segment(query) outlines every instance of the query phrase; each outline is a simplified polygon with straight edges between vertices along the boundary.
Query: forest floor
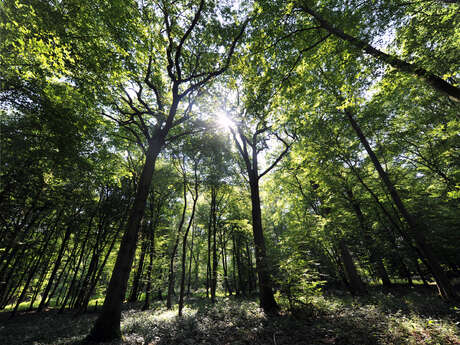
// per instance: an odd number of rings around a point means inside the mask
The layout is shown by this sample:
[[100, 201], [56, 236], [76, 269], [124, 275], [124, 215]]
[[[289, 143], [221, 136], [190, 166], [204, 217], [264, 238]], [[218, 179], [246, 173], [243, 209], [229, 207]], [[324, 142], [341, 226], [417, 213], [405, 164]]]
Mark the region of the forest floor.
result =
[[[460, 307], [442, 302], [433, 291], [421, 288], [411, 289], [396, 288], [388, 291], [376, 290], [364, 297], [354, 297], [339, 292], [311, 298], [311, 302], [293, 312], [282, 312], [277, 316], [266, 316], [258, 307], [256, 302], [237, 298], [222, 298], [214, 305], [204, 299], [190, 299], [183, 318], [177, 317], [177, 310], [169, 311], [159, 304], [149, 311], [139, 311], [136, 305], [126, 305], [123, 314], [122, 326], [123, 340], [109, 343], [115, 345], [127, 344], [152, 345], [181, 344], [188, 345], [200, 344], [215, 345], [231, 344], [235, 345], [252, 344], [288, 345], [301, 344], [322, 345], [326, 344], [347, 345], [450, 344], [460, 345]], [[98, 313], [87, 313], [78, 317], [70, 312], [59, 315], [54, 309], [38, 314], [31, 312], [24, 312], [9, 320], [8, 313], [0, 313], [0, 345], [49, 344], [77, 345], [84, 339]]]

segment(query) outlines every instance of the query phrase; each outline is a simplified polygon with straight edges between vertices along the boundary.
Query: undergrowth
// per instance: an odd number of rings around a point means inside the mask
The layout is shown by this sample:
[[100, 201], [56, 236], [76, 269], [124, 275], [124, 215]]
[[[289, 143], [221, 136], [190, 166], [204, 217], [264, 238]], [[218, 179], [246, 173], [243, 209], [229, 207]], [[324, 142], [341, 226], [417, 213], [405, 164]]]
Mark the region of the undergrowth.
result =
[[[389, 345], [410, 344], [417, 345], [460, 345], [460, 311], [458, 307], [444, 303], [432, 291], [417, 289], [409, 292], [400, 290], [388, 291], [374, 291], [367, 296], [355, 297], [347, 295], [330, 294], [323, 296], [313, 296], [308, 299], [309, 303], [290, 310], [286, 310], [287, 304], [279, 315], [267, 317], [254, 301], [235, 298], [220, 298], [215, 305], [202, 298], [189, 298], [183, 317], [177, 317], [177, 310], [167, 310], [158, 303], [150, 311], [139, 311], [136, 305], [126, 305], [123, 314], [122, 326], [123, 340], [111, 342], [115, 345], [155, 345], [178, 344], [191, 345], [198, 344], [269, 345], [321, 344], [352, 345], [350, 344]], [[0, 314], [0, 344], [5, 345], [31, 344], [36, 345], [67, 344], [78, 345], [87, 333], [98, 314], [92, 313], [76, 316], [70, 313], [59, 314], [55, 311], [51, 310], [40, 314], [23, 313], [8, 321], [8, 313]]]

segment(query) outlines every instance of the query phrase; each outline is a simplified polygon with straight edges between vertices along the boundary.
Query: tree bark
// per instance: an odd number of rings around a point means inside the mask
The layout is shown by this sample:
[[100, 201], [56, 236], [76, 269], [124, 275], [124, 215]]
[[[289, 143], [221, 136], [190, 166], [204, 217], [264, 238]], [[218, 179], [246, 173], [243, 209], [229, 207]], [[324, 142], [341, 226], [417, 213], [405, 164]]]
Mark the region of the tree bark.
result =
[[38, 307], [37, 312], [39, 312], [43, 310], [43, 309], [46, 305], [46, 301], [55, 277], [58, 269], [60, 265], [62, 258], [72, 231], [72, 229], [71, 225], [68, 225], [67, 232], [66, 230], [65, 235], [62, 241], [59, 252], [57, 257], [50, 277], [47, 285], [44, 292], [43, 292], [41, 301]]
[[192, 229], [192, 235], [190, 248], [189, 257], [188, 273], [187, 288], [187, 296], [189, 296], [191, 291], [192, 270], [193, 255], [194, 241], [196, 226], [193, 226]]
[[174, 292], [175, 277], [174, 266], [175, 257], [179, 243], [180, 239], [180, 235], [185, 221], [186, 212], [187, 208], [187, 183], [186, 176], [184, 173], [183, 182], [183, 192], [184, 204], [182, 213], [178, 228], [177, 233], [176, 239], [173, 247], [170, 259], [169, 271], [168, 284], [167, 305], [167, 309], [172, 309], [172, 296]]
[[195, 213], [198, 196], [198, 184], [197, 167], [195, 164], [195, 171], [194, 169], [195, 174], [194, 185], [194, 195], [192, 195], [193, 202], [191, 214], [188, 223], [186, 230], [183, 237], [182, 248], [182, 260], [181, 264], [182, 264], [180, 287], [179, 303], [178, 310], [178, 315], [182, 317], [182, 313], [184, 305], [185, 283], [186, 260], [187, 244], [187, 240], [190, 229], [194, 220]]
[[145, 257], [147, 249], [147, 245], [148, 243], [147, 239], [144, 239], [142, 243], [141, 250], [140, 258], [138, 264], [137, 263], [137, 268], [135, 276], [133, 280], [133, 284], [130, 296], [128, 300], [130, 302], [136, 302], [138, 298], [138, 294], [141, 276], [142, 276]]
[[[260, 306], [268, 313], [277, 313], [279, 308], [275, 300], [272, 288], [272, 284], [266, 252], [262, 223], [261, 210], [261, 205], [259, 191], [259, 182], [260, 178], [269, 172], [283, 157], [288, 151], [289, 147], [283, 142], [286, 146], [285, 150], [281, 153], [271, 166], [259, 175], [258, 168], [258, 163], [257, 156], [260, 151], [257, 146], [258, 142], [257, 136], [266, 131], [266, 128], [256, 130], [252, 137], [251, 141], [245, 136], [240, 127], [238, 127], [238, 132], [241, 143], [237, 139], [235, 131], [231, 129], [232, 135], [236, 146], [244, 161], [246, 166], [246, 170], [249, 181], [251, 197], [252, 215], [252, 224], [256, 261], [256, 268], [259, 284], [259, 292]], [[250, 146], [253, 154], [249, 155], [248, 146]]]
[[211, 218], [212, 240], [212, 259], [211, 282], [211, 300], [214, 304], [216, 299], [217, 277], [218, 262], [217, 255], [217, 239], [216, 241], [217, 225], [216, 206], [217, 190], [215, 186], [212, 186], [211, 191], [212, 196], [211, 197]]
[[[147, 282], [145, 290], [145, 300], [143, 305], [142, 310], [147, 310], [150, 306], [150, 298], [152, 286], [151, 280], [152, 278], [153, 263], [155, 255], [155, 240], [156, 220], [153, 226], [151, 222], [149, 234], [149, 264], [147, 270], [147, 276], [146, 278]], [[155, 219], [157, 220], [158, 218]], [[161, 292], [160, 295], [161, 297]]]
[[269, 272], [269, 267], [267, 261], [265, 244], [262, 226], [262, 224], [258, 179], [251, 173], [250, 182], [251, 197], [253, 232], [256, 261], [256, 269], [259, 282], [259, 291], [260, 305], [264, 310], [266, 312], [270, 313], [277, 312], [279, 308], [274, 298], [272, 287], [272, 284]]
[[377, 247], [378, 244], [371, 238], [370, 234], [370, 230], [369, 226], [361, 209], [359, 201], [355, 198], [351, 188], [345, 185], [345, 192], [350, 203], [358, 219], [362, 233], [362, 236], [365, 244], [369, 251], [369, 258], [372, 265], [374, 266], [378, 276], [381, 279], [384, 286], [387, 287], [391, 286], [391, 281], [390, 281], [381, 256]]
[[121, 315], [121, 305], [124, 300], [129, 276], [136, 247], [140, 222], [144, 214], [147, 198], [152, 180], [156, 160], [164, 144], [164, 135], [153, 136], [149, 143], [145, 161], [137, 188], [135, 199], [127, 223], [127, 227], [121, 242], [117, 258], [107, 291], [102, 311], [91, 331], [87, 339], [90, 341], [107, 341], [121, 337], [120, 323]]
[[445, 274], [437, 258], [429, 245], [426, 241], [424, 234], [420, 231], [416, 222], [412, 215], [407, 210], [398, 192], [383, 169], [378, 159], [349, 109], [345, 109], [345, 113], [360, 141], [365, 148], [369, 156], [381, 179], [387, 188], [394, 203], [400, 213], [407, 223], [417, 246], [426, 259], [427, 262], [430, 267], [441, 295], [444, 299], [451, 300], [457, 299], [457, 295], [448, 278]]
[[62, 314], [64, 310], [67, 303], [73, 292], [75, 285], [77, 281], [77, 274], [84, 257], [86, 245], [91, 231], [93, 219], [94, 219], [94, 215], [92, 215], [89, 221], [89, 222], [85, 237], [81, 246], [81, 250], [77, 264], [74, 270], [74, 273], [69, 287], [66, 295], [58, 313]]
[[351, 289], [351, 293], [354, 295], [361, 295], [366, 293], [366, 289], [357, 271], [354, 263], [350, 253], [346, 244], [344, 240], [339, 241], [340, 254], [341, 258], [344, 265], [346, 278]]

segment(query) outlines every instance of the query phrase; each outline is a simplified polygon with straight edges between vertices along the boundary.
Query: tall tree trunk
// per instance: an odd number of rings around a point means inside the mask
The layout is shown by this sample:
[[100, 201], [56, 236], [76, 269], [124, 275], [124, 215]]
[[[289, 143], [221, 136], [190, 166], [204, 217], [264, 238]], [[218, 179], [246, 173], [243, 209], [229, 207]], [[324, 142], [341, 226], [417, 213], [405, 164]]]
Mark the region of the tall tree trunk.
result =
[[176, 239], [171, 253], [169, 269], [168, 282], [167, 306], [167, 310], [172, 308], [172, 296], [174, 292], [175, 279], [174, 264], [176, 254], [180, 239], [180, 235], [185, 221], [186, 212], [187, 208], [187, 183], [186, 176], [184, 173], [183, 184], [183, 192], [184, 204], [182, 213], [178, 228], [177, 233]]
[[192, 270], [193, 255], [194, 241], [196, 226], [193, 226], [192, 229], [192, 235], [190, 248], [189, 257], [188, 273], [187, 290], [187, 296], [189, 296], [191, 291]]
[[11, 314], [10, 315], [11, 318], [14, 317], [18, 309], [20, 304], [23, 300], [25, 296], [31, 281], [38, 269], [41, 262], [43, 258], [42, 254], [47, 247], [48, 249], [48, 246], [52, 236], [52, 231], [49, 230], [49, 232], [46, 236], [44, 243], [43, 243], [38, 251], [39, 255], [34, 264], [29, 272], [28, 278], [18, 298], [15, 306]]
[[151, 280], [152, 278], [153, 263], [155, 256], [155, 232], [156, 226], [151, 224], [149, 234], [149, 262], [147, 270], [147, 274], [146, 278], [147, 282], [145, 292], [145, 300], [143, 305], [142, 310], [146, 310], [149, 309], [150, 305], [150, 298], [152, 286]]
[[[260, 195], [259, 194], [259, 179], [274, 168], [279, 161], [286, 155], [289, 149], [289, 145], [283, 140], [281, 140], [285, 146], [285, 149], [265, 171], [259, 174], [258, 167], [258, 154], [261, 150], [258, 146], [258, 136], [268, 130], [262, 122], [258, 122], [257, 129], [253, 134], [250, 141], [243, 132], [242, 128], [238, 126], [238, 133], [240, 141], [237, 138], [236, 133], [232, 128], [231, 131], [235, 144], [245, 163], [250, 187], [252, 212], [252, 224], [256, 261], [256, 269], [258, 277], [260, 306], [268, 313], [277, 313], [279, 308], [274, 298], [266, 250], [262, 224]], [[251, 149], [251, 155], [249, 154], [248, 145]], [[259, 128], [260, 124], [264, 128]]]
[[102, 311], [92, 329], [87, 339], [91, 341], [107, 341], [121, 337], [120, 323], [121, 315], [121, 305], [125, 297], [128, 281], [136, 246], [140, 222], [144, 214], [147, 198], [152, 180], [156, 160], [164, 143], [164, 135], [155, 132], [156, 135], [150, 139], [146, 156], [145, 161], [137, 188], [135, 199], [127, 223], [126, 230], [122, 239], [116, 261], [108, 287]]
[[[212, 228], [212, 212], [210, 208], [209, 220], [208, 224], [207, 243], [207, 261], [206, 282], [206, 297], [209, 298], [209, 292], [211, 284], [211, 248]], [[211, 209], [212, 207], [212, 200], [211, 202]]]
[[252, 259], [251, 250], [250, 250], [248, 242], [246, 242], [247, 263], [248, 265], [248, 280], [247, 278], [248, 284], [248, 294], [250, 295], [253, 290], [255, 287], [254, 276]]
[[349, 187], [345, 185], [344, 187], [348, 199], [358, 219], [362, 233], [363, 240], [370, 253], [369, 256], [371, 264], [375, 267], [376, 272], [379, 278], [381, 279], [384, 286], [387, 287], [391, 286], [391, 282], [386, 271], [383, 261], [376, 243], [370, 236], [370, 230], [369, 226], [361, 209], [360, 203], [354, 196], [352, 191]]
[[192, 197], [193, 201], [192, 207], [192, 211], [190, 216], [186, 230], [183, 237], [182, 248], [182, 259], [181, 263], [182, 265], [181, 269], [180, 292], [179, 299], [178, 316], [182, 316], [183, 307], [184, 305], [185, 283], [186, 262], [187, 242], [187, 238], [194, 219], [197, 201], [198, 199], [198, 181], [196, 171], [196, 166], [195, 168], [195, 193]]
[[373, 151], [350, 110], [346, 108], [345, 113], [360, 141], [365, 148], [369, 156], [381, 179], [387, 188], [394, 203], [398, 210], [409, 226], [411, 233], [418, 247], [426, 259], [428, 264], [430, 267], [441, 295], [444, 299], [451, 300], [457, 299], [457, 294], [451, 285], [449, 280], [442, 268], [437, 258], [428, 244], [422, 231], [420, 231], [416, 222], [412, 215], [407, 210], [396, 189], [383, 169], [377, 157]]
[[81, 250], [77, 264], [74, 270], [74, 273], [69, 287], [66, 295], [60, 309], [58, 313], [63, 313], [64, 310], [70, 297], [72, 296], [75, 285], [76, 285], [78, 272], [81, 264], [83, 260], [85, 253], [86, 245], [88, 241], [92, 226], [93, 218], [94, 220], [94, 215], [92, 215], [89, 221], [89, 222], [85, 237], [81, 246]]
[[266, 253], [265, 243], [262, 226], [261, 210], [260, 201], [258, 179], [253, 172], [250, 176], [251, 201], [252, 209], [252, 223], [255, 251], [256, 263], [256, 267], [259, 283], [259, 293], [260, 305], [267, 313], [277, 312], [279, 308], [274, 298]]
[[345, 270], [346, 277], [348, 282], [351, 289], [351, 293], [354, 295], [360, 295], [366, 293], [365, 287], [357, 271], [351, 255], [346, 244], [344, 240], [341, 240], [339, 243], [340, 253]]
[[232, 279], [233, 285], [235, 289], [235, 294], [237, 297], [240, 293], [239, 287], [237, 279], [237, 273], [236, 254], [237, 256], [235, 245], [235, 237], [232, 228]]
[[[194, 283], [193, 285], [195, 290], [198, 286], [199, 280], [199, 269], [200, 265], [199, 256], [200, 252], [198, 249], [196, 253], [195, 264], [194, 274], [195, 276]], [[199, 249], [199, 246], [198, 247]]]
[[105, 266], [116, 243], [119, 238], [119, 234], [123, 226], [124, 226], [125, 218], [124, 216], [121, 220], [117, 230], [113, 237], [109, 247], [106, 253], [103, 261], [98, 270], [94, 273], [93, 277], [90, 282], [90, 285], [85, 295], [85, 297], [79, 311], [79, 314], [86, 312], [90, 299], [103, 272]]
[[137, 265], [137, 269], [133, 280], [133, 284], [130, 296], [128, 300], [130, 302], [136, 302], [138, 299], [138, 294], [141, 276], [142, 276], [145, 257], [147, 249], [148, 240], [145, 238], [142, 242], [140, 258], [138, 263]]
[[246, 295], [246, 285], [244, 281], [241, 258], [241, 247], [242, 243], [240, 234], [234, 236], [234, 245], [236, 264], [237, 266], [238, 284], [240, 292], [244, 295]]
[[212, 259], [211, 282], [211, 300], [214, 304], [216, 299], [217, 277], [218, 262], [217, 255], [217, 243], [216, 239], [217, 227], [216, 202], [217, 194], [217, 190], [215, 186], [212, 186], [211, 193], [212, 194], [211, 199], [211, 217], [212, 239]]
[[43, 310], [43, 309], [46, 305], [46, 301], [59, 267], [61, 263], [62, 258], [72, 231], [72, 226], [69, 224], [61, 244], [60, 249], [53, 268], [51, 275], [48, 280], [48, 283], [46, 287], [44, 292], [43, 292], [41, 301], [38, 307], [37, 312], [39, 312]]
[[221, 253], [222, 257], [222, 264], [224, 276], [224, 284], [226, 291], [229, 295], [232, 295], [232, 290], [231, 286], [229, 282], [228, 275], [228, 270], [227, 255], [224, 241], [222, 241], [222, 249]]

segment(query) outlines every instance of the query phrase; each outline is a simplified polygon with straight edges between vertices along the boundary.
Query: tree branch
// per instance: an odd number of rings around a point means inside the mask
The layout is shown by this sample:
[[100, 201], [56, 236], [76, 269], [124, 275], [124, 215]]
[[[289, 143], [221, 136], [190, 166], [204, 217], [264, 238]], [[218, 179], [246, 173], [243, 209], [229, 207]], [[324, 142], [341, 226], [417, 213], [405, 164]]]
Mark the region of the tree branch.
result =
[[264, 172], [260, 174], [258, 178], [260, 179], [274, 168], [288, 152], [292, 144], [289, 144], [275, 133], [275, 135], [279, 141], [280, 140], [285, 146], [285, 148], [283, 151], [278, 157]]

